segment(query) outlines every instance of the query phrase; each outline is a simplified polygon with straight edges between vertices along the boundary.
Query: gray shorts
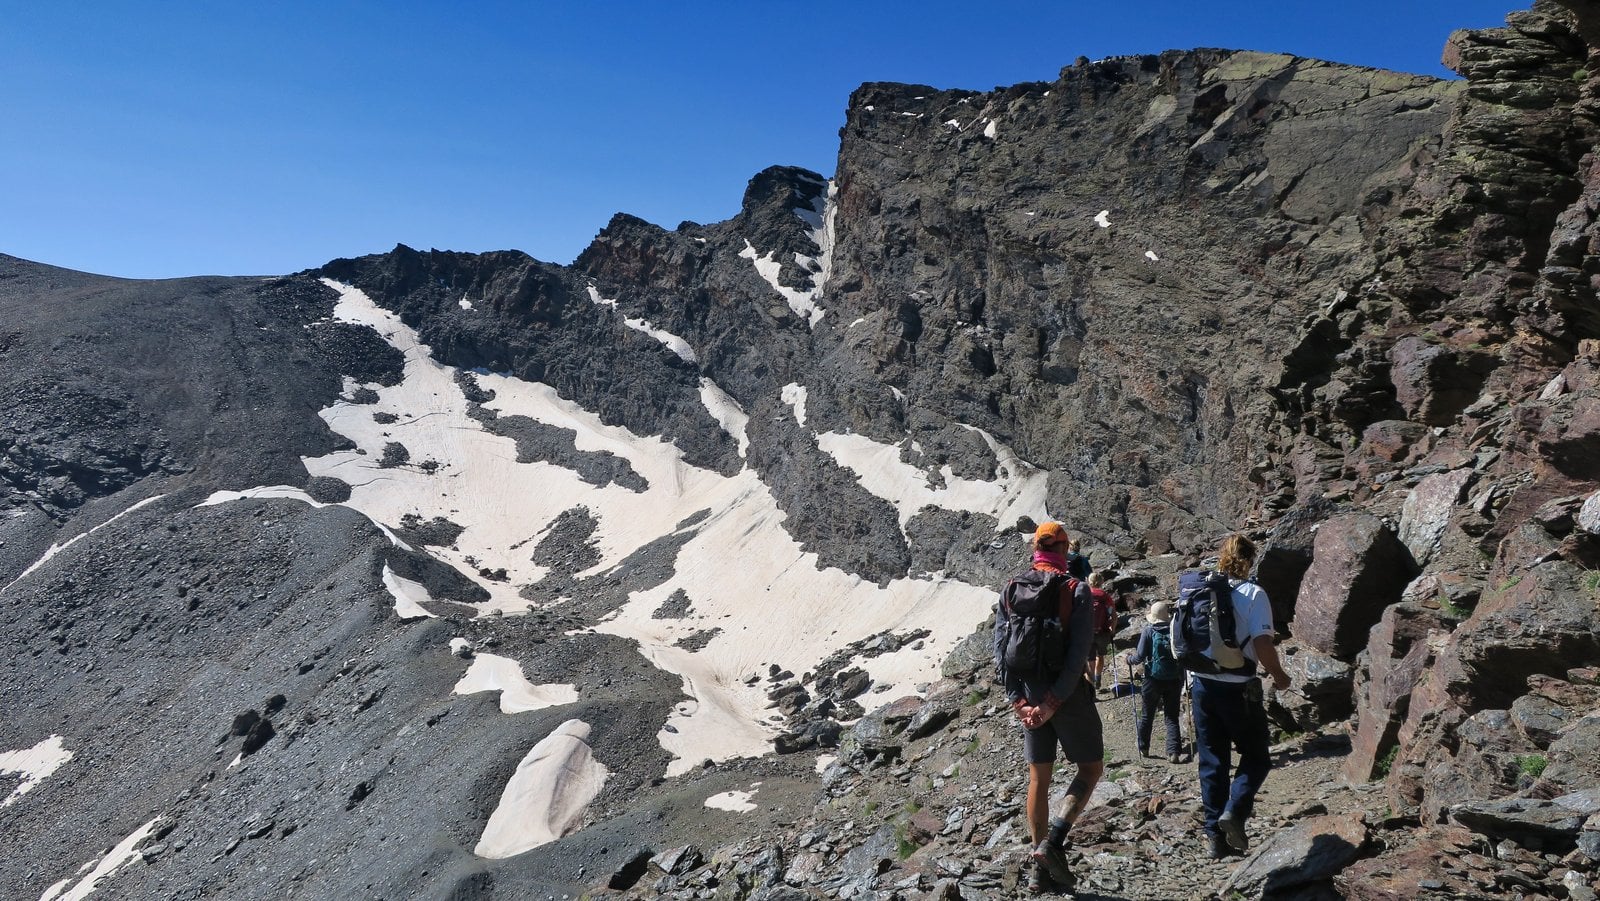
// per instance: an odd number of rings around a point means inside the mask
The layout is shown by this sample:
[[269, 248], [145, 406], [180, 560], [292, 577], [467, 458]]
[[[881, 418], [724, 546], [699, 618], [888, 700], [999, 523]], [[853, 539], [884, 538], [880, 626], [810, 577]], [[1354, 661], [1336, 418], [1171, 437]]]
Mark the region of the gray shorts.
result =
[[1058, 744], [1067, 761], [1076, 764], [1102, 760], [1105, 756], [1101, 722], [1095, 703], [1094, 689], [1086, 677], [1061, 705], [1051, 719], [1038, 729], [1024, 729], [1024, 753], [1027, 764], [1052, 763], [1056, 760]]

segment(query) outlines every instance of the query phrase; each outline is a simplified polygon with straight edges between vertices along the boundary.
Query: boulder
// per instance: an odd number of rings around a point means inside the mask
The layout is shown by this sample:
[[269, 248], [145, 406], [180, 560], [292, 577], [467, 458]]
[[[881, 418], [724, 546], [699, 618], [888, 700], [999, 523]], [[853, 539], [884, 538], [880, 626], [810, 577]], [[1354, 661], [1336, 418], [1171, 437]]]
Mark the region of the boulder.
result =
[[1544, 749], [1556, 740], [1564, 729], [1574, 724], [1581, 714], [1547, 697], [1529, 694], [1515, 700], [1510, 709], [1511, 720], [1521, 733], [1536, 747]]
[[1275, 694], [1271, 710], [1280, 724], [1295, 731], [1313, 732], [1322, 726], [1345, 719], [1352, 713], [1351, 692], [1355, 669], [1349, 664], [1290, 639], [1280, 647], [1280, 656], [1291, 679], [1291, 690]]
[[970, 680], [992, 672], [994, 665], [994, 624], [992, 616], [970, 634], [957, 642], [941, 664], [941, 674], [944, 678]]
[[1403, 601], [1385, 610], [1378, 624], [1370, 631], [1367, 648], [1359, 658], [1355, 682], [1356, 729], [1343, 771], [1346, 778], [1356, 782], [1366, 781], [1378, 774], [1379, 761], [1395, 746], [1400, 726], [1407, 714], [1412, 691], [1433, 656], [1427, 641], [1428, 635], [1448, 633], [1449, 625], [1437, 610], [1428, 609], [1413, 601]]
[[1431, 433], [1427, 426], [1406, 420], [1381, 420], [1370, 425], [1363, 431], [1361, 446], [1366, 453], [1383, 461], [1394, 463], [1403, 461], [1411, 454], [1412, 448], [1421, 445], [1425, 446]]
[[1426, 476], [1412, 490], [1403, 504], [1398, 535], [1418, 565], [1425, 565], [1434, 553], [1449, 521], [1453, 509], [1461, 501], [1463, 493], [1474, 477], [1472, 470], [1466, 468]]
[[1295, 606], [1293, 634], [1307, 646], [1344, 660], [1351, 660], [1366, 645], [1369, 629], [1378, 622], [1384, 609], [1399, 600], [1415, 569], [1411, 556], [1382, 519], [1362, 512], [1336, 516], [1320, 526], [1315, 539], [1312, 564], [1305, 574]]
[[1597, 491], [1587, 497], [1579, 509], [1576, 518], [1576, 524], [1584, 530], [1592, 534], [1600, 535], [1600, 491]]
[[1251, 898], [1275, 895], [1332, 878], [1358, 857], [1367, 839], [1367, 829], [1359, 812], [1311, 818], [1267, 837], [1258, 850], [1236, 869], [1218, 893], [1222, 898], [1235, 897], [1234, 893]]
[[1504, 710], [1484, 710], [1467, 717], [1457, 725], [1452, 743], [1439, 742], [1426, 749], [1424, 771], [1421, 781], [1423, 814], [1426, 820], [1439, 821], [1449, 816], [1448, 811], [1456, 805], [1480, 799], [1504, 797], [1517, 789], [1522, 776], [1521, 761], [1538, 750], [1513, 725], [1509, 712]]
[[1554, 786], [1578, 788], [1600, 785], [1600, 713], [1589, 713], [1566, 729], [1547, 749], [1547, 762], [1542, 777], [1544, 782]]
[[923, 704], [922, 698], [908, 695], [862, 717], [850, 730], [850, 745], [869, 758], [882, 756], [896, 757], [904, 743], [903, 733], [907, 725]]
[[907, 723], [905, 735], [908, 740], [916, 740], [933, 734], [955, 719], [960, 710], [961, 694], [949, 691], [933, 693], [918, 709]]
[[1574, 847], [1588, 816], [1571, 808], [1548, 800], [1519, 798], [1488, 801], [1471, 801], [1451, 806], [1450, 815], [1452, 820], [1475, 832], [1497, 839], [1509, 839], [1520, 844], [1531, 845], [1537, 850], [1566, 851]]
[[1480, 838], [1456, 824], [1421, 830], [1413, 834], [1404, 846], [1386, 851], [1381, 855], [1356, 861], [1334, 878], [1334, 882], [1344, 897], [1353, 901], [1395, 901], [1417, 897], [1422, 886], [1432, 886], [1433, 897], [1464, 898], [1479, 894], [1479, 888], [1454, 864], [1463, 854], [1480, 844]]
[[1537, 674], [1562, 675], [1570, 668], [1590, 663], [1600, 656], [1600, 613], [1583, 571], [1567, 563], [1554, 561], [1539, 565], [1518, 580], [1480, 602], [1470, 618], [1455, 631], [1440, 654], [1437, 670], [1448, 692], [1470, 710], [1508, 706], [1525, 691], [1530, 676]]
[[1253, 579], [1267, 594], [1272, 603], [1276, 623], [1287, 623], [1294, 619], [1295, 602], [1305, 573], [1312, 563], [1314, 542], [1318, 526], [1338, 509], [1335, 503], [1320, 498], [1310, 503], [1295, 507], [1277, 521], [1260, 547]]

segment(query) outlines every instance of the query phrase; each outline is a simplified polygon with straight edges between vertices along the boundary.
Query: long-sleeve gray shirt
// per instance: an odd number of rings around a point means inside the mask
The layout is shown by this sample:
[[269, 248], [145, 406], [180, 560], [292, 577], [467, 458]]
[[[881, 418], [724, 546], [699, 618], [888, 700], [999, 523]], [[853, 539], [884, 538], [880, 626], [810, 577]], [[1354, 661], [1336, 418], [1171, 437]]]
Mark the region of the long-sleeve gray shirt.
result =
[[1079, 581], [1075, 592], [1069, 593], [1063, 584], [1060, 602], [1060, 619], [1067, 633], [1067, 652], [1063, 669], [1051, 680], [1042, 677], [1030, 678], [1008, 672], [1004, 664], [1004, 646], [1009, 619], [1003, 600], [996, 603], [995, 642], [994, 649], [997, 671], [1002, 676], [1008, 700], [1014, 701], [1025, 698], [1031, 705], [1040, 704], [1048, 692], [1060, 701], [1066, 699], [1081, 683], [1092, 648], [1094, 633], [1093, 599], [1086, 583]]

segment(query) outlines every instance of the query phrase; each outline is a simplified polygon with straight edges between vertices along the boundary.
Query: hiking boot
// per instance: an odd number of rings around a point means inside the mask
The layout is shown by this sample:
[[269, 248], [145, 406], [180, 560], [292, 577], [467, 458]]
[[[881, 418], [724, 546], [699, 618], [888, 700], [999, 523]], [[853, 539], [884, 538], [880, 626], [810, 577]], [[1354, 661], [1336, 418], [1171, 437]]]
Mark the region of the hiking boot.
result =
[[1046, 872], [1049, 881], [1053, 882], [1060, 891], [1071, 892], [1076, 885], [1076, 878], [1067, 864], [1064, 849], [1052, 845], [1046, 841], [1038, 844], [1033, 850], [1031, 855], [1035, 864], [1035, 873]]
[[1056, 892], [1057, 890], [1054, 882], [1042, 866], [1036, 864], [1030, 875], [1027, 886], [1029, 892], [1036, 895]]
[[1173, 753], [1168, 755], [1168, 761], [1173, 764], [1178, 764], [1182, 762], [1180, 753]]
[[1225, 838], [1228, 845], [1240, 852], [1248, 850], [1248, 841], [1244, 827], [1244, 821], [1238, 817], [1230, 810], [1223, 813], [1217, 823], [1217, 828], [1221, 835]]
[[1207, 856], [1211, 860], [1219, 860], [1230, 856], [1233, 852], [1222, 835], [1215, 833], [1208, 833], [1209, 844]]
[[1138, 752], [1140, 758], [1148, 758], [1152, 756], [1149, 751], [1149, 749], [1144, 747], [1139, 747]]

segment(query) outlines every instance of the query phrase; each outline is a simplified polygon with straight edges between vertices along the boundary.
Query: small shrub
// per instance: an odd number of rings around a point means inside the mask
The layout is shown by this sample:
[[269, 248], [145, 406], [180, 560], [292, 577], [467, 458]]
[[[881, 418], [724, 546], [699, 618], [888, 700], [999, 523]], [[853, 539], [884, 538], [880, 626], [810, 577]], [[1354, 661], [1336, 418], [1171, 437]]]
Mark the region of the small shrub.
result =
[[1587, 70], [1581, 68], [1574, 71], [1572, 77], [1573, 80], [1580, 83], [1585, 81], [1589, 78], [1589, 74]]
[[1379, 778], [1387, 778], [1397, 757], [1399, 749], [1398, 745], [1393, 745], [1377, 762], [1376, 767]]
[[870, 816], [875, 813], [879, 806], [879, 802], [872, 800], [865, 803], [865, 811], [866, 815]]
[[1544, 755], [1531, 754], [1527, 755], [1520, 755], [1515, 759], [1521, 773], [1536, 779], [1542, 775], [1547, 765], [1547, 759]]
[[964, 706], [974, 706], [982, 702], [985, 696], [984, 693], [974, 689], [967, 694], [964, 700]]
[[905, 802], [904, 809], [907, 814], [914, 814], [922, 809], [922, 805], [914, 799], [912, 799]]
[[1600, 591], [1600, 570], [1591, 570], [1586, 572], [1584, 578], [1584, 582], [1587, 588], [1592, 592]]

